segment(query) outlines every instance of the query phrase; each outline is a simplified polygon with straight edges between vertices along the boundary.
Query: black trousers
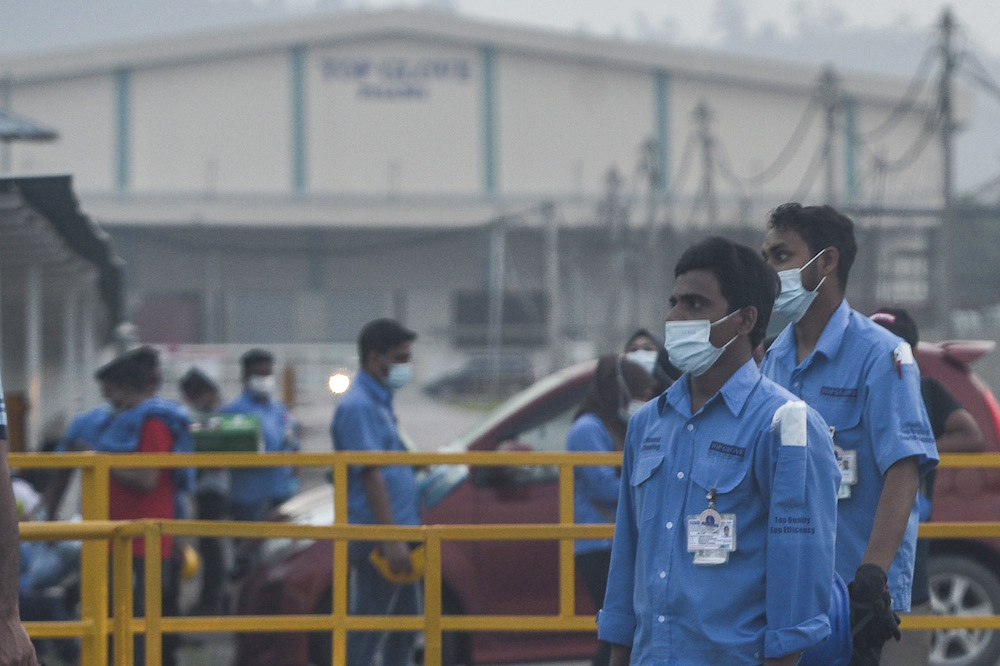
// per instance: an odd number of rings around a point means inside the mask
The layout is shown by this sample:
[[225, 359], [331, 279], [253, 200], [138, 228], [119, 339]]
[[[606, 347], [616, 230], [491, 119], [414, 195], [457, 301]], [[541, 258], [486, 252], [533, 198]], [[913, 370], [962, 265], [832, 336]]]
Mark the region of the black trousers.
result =
[[[587, 589], [595, 609], [602, 609], [606, 590], [611, 554], [611, 550], [599, 550], [575, 555], [575, 562], [576, 570]], [[592, 659], [592, 666], [605, 666], [609, 663], [611, 647], [609, 643], [601, 641]]]

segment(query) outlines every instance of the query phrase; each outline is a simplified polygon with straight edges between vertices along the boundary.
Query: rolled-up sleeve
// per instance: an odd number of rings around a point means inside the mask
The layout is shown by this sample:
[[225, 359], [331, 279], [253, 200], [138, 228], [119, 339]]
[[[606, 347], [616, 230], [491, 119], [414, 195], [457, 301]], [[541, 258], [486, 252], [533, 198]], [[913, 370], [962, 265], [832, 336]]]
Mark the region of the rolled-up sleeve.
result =
[[770, 493], [770, 512], [766, 560], [766, 624], [764, 658], [781, 657], [816, 645], [830, 634], [829, 610], [834, 571], [837, 512], [837, 490], [840, 477], [828, 428], [817, 412], [808, 407], [806, 446], [785, 446], [776, 430], [767, 434], [772, 452]]

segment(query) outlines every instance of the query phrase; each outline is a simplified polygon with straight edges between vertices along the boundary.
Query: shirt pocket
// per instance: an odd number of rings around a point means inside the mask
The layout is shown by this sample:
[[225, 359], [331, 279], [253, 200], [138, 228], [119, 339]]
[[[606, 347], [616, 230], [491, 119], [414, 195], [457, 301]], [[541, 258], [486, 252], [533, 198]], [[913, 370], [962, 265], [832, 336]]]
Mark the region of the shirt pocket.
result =
[[663, 484], [655, 482], [659, 476], [658, 472], [662, 466], [665, 455], [663, 451], [656, 450], [640, 454], [636, 459], [629, 482], [634, 499], [635, 511], [638, 521], [642, 523], [653, 518], [661, 504], [659, 500], [660, 494], [657, 487]]
[[852, 437], [843, 437], [861, 425], [862, 417], [862, 404], [860, 399], [821, 398], [816, 406], [828, 425], [834, 428], [834, 444], [845, 449], [854, 448], [857, 439]]
[[743, 456], [720, 454], [708, 454], [697, 456], [692, 468], [691, 480], [708, 494], [711, 490], [715, 490], [716, 509], [722, 513], [735, 511], [742, 495], [746, 493], [748, 484], [744, 484], [750, 465], [751, 452], [748, 448]]

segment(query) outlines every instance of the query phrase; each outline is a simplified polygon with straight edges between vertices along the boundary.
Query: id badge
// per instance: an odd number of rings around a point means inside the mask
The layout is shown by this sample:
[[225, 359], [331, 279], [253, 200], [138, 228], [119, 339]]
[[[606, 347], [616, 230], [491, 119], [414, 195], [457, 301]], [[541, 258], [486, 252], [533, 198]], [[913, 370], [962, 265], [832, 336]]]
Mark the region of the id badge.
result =
[[841, 482], [838, 494], [838, 499], [845, 499], [851, 497], [851, 486], [858, 484], [858, 473], [857, 450], [845, 450], [836, 445], [834, 449], [838, 467], [841, 473]]
[[688, 551], [695, 555], [694, 564], [721, 564], [727, 562], [729, 553], [736, 550], [737, 543], [735, 513], [719, 514], [715, 509], [706, 509], [701, 514], [687, 516], [687, 525]]

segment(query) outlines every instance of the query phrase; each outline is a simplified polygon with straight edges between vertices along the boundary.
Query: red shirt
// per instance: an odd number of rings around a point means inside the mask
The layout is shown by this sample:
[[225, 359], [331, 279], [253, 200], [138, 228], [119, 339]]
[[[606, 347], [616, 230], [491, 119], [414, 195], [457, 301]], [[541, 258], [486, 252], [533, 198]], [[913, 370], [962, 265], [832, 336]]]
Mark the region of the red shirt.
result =
[[[147, 492], [126, 486], [112, 477], [109, 488], [109, 516], [111, 520], [125, 520], [155, 518], [173, 519], [175, 515], [174, 510], [174, 483], [172, 469], [160, 469], [156, 485], [152, 490]], [[163, 421], [153, 417], [145, 421], [140, 437], [140, 442], [136, 453], [168, 453], [173, 451], [173, 435]], [[170, 556], [173, 540], [173, 536], [163, 536], [161, 542], [161, 559], [166, 559]], [[145, 544], [143, 538], [133, 539], [133, 556], [145, 556]]]

